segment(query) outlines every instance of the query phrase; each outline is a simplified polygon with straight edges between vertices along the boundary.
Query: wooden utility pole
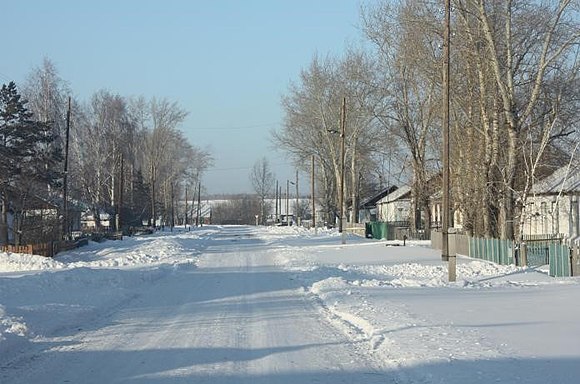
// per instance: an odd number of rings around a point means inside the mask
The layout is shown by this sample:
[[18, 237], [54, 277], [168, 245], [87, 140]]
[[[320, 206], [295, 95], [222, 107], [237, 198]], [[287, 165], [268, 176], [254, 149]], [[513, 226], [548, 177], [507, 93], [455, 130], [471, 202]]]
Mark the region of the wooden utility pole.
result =
[[119, 185], [118, 198], [116, 224], [116, 231], [122, 231], [122, 224], [121, 215], [123, 207], [123, 201], [124, 179], [124, 156], [121, 152], [120, 163], [120, 170]]
[[300, 221], [299, 212], [300, 214], [299, 205], [299, 195], [298, 176], [298, 170], [296, 170], [296, 180], [295, 184], [296, 188], [296, 206], [295, 211], [296, 209], [296, 224], [299, 225], [300, 225]]
[[197, 220], [201, 228], [203, 225], [201, 215], [201, 182], [199, 182], [198, 189], [198, 201]]
[[289, 180], [287, 179], [286, 198], [286, 220], [287, 226], [290, 226], [289, 217]]
[[278, 181], [276, 181], [275, 194], [275, 218], [274, 223], [277, 224], [278, 222], [279, 207], [278, 202]]
[[155, 207], [156, 209], [155, 196], [155, 167], [152, 161], [151, 166], [151, 218], [151, 225], [155, 231], [156, 228], [156, 212]]
[[315, 196], [315, 157], [316, 156], [312, 155], [311, 164], [311, 189], [312, 211], [312, 226], [314, 227], [315, 233], [315, 235], [317, 231], [316, 222], [316, 217]]
[[339, 201], [340, 207], [340, 214], [339, 231], [341, 234], [341, 240], [342, 244], [346, 243], [344, 228], [345, 204], [344, 194], [345, 174], [345, 136], [346, 114], [346, 97], [343, 97], [342, 103], [341, 114], [341, 131], [340, 135], [341, 141], [341, 160], [340, 191]]
[[66, 117], [66, 129], [65, 152], [64, 166], [63, 185], [63, 235], [64, 239], [68, 239], [70, 231], [69, 219], [68, 210], [68, 170], [69, 148], [70, 129], [71, 111], [71, 98], [69, 95], [68, 100], [68, 107]]
[[187, 228], [188, 220], [188, 188], [186, 184], [185, 189], [185, 213], [184, 224], [184, 228]]
[[173, 181], [171, 181], [170, 190], [171, 199], [170, 206], [171, 214], [170, 229], [172, 232], [175, 224], [175, 215], [174, 202], [175, 198], [174, 191], [174, 185]]
[[448, 278], [450, 283], [456, 281], [456, 255], [450, 255], [449, 248], [450, 209], [450, 119], [449, 115], [450, 103], [450, 12], [450, 0], [445, 0], [445, 19], [444, 42], [444, 72], [443, 76], [444, 86], [444, 105], [443, 128], [443, 183], [442, 190], [443, 194], [442, 235], [442, 259], [448, 262]]

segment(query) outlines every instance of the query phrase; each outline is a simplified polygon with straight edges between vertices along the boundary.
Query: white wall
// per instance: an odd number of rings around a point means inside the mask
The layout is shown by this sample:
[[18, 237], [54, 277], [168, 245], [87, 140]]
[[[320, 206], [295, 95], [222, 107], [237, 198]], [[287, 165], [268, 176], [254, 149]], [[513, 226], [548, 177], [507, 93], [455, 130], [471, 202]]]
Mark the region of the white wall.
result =
[[580, 193], [574, 195], [550, 196], [534, 196], [529, 198], [523, 214], [525, 218], [524, 223], [523, 234], [528, 235], [562, 233], [565, 237], [572, 238], [580, 235], [580, 209], [579, 207]]
[[383, 203], [377, 203], [377, 217], [378, 221], [388, 222], [399, 221], [405, 221], [409, 220], [410, 216], [411, 203], [410, 200], [398, 200], [393, 202]]

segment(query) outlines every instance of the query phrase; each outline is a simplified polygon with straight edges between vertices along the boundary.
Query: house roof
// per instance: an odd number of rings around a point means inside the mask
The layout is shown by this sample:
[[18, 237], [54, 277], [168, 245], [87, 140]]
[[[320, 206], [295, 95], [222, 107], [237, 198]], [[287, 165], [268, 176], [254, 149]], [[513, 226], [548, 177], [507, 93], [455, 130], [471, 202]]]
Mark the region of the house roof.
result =
[[401, 187], [380, 199], [377, 203], [387, 203], [395, 201], [405, 197], [411, 193], [411, 187], [406, 185]]
[[574, 192], [580, 192], [580, 165], [567, 165], [557, 170], [549, 176], [539, 181], [532, 186], [531, 194], [555, 194], [562, 193], [566, 194]]
[[373, 196], [370, 197], [362, 202], [361, 201], [360, 207], [363, 208], [367, 208], [376, 206], [376, 203], [383, 198], [391, 193], [392, 193], [397, 190], [398, 186], [390, 186], [386, 188], [385, 188]]

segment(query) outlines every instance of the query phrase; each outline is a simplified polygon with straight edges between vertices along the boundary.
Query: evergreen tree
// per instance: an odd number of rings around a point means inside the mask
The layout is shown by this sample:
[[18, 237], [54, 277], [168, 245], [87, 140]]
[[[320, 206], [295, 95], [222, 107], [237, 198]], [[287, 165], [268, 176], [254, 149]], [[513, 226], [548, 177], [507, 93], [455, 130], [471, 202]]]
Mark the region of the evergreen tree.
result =
[[62, 160], [61, 152], [53, 150], [50, 145], [55, 139], [55, 135], [51, 132], [50, 124], [34, 121], [26, 106], [26, 102], [20, 95], [14, 82], [10, 82], [8, 85], [4, 84], [0, 90], [0, 202], [1, 206], [0, 225], [0, 244], [6, 244], [8, 240], [8, 223], [7, 218], [9, 206], [9, 189], [16, 192], [20, 196], [27, 194], [31, 190], [32, 186], [41, 183], [45, 185], [55, 185], [61, 176], [61, 172], [57, 171], [55, 166]]

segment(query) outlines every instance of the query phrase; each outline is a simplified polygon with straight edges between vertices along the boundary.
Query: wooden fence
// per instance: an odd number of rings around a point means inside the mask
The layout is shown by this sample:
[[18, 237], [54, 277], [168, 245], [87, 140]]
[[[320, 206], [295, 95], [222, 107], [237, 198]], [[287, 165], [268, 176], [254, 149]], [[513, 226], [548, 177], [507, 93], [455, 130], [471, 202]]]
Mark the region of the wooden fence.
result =
[[37, 255], [48, 257], [53, 257], [60, 252], [74, 249], [88, 244], [88, 239], [80, 239], [74, 242], [68, 241], [69, 242], [61, 241], [55, 241], [47, 243], [20, 245], [6, 245], [0, 247], [0, 251], [4, 252]]
[[60, 246], [59, 242], [54, 242], [50, 243], [33, 244], [23, 245], [6, 245], [1, 247], [2, 252], [18, 253], [38, 255], [48, 257], [53, 257], [60, 250]]

